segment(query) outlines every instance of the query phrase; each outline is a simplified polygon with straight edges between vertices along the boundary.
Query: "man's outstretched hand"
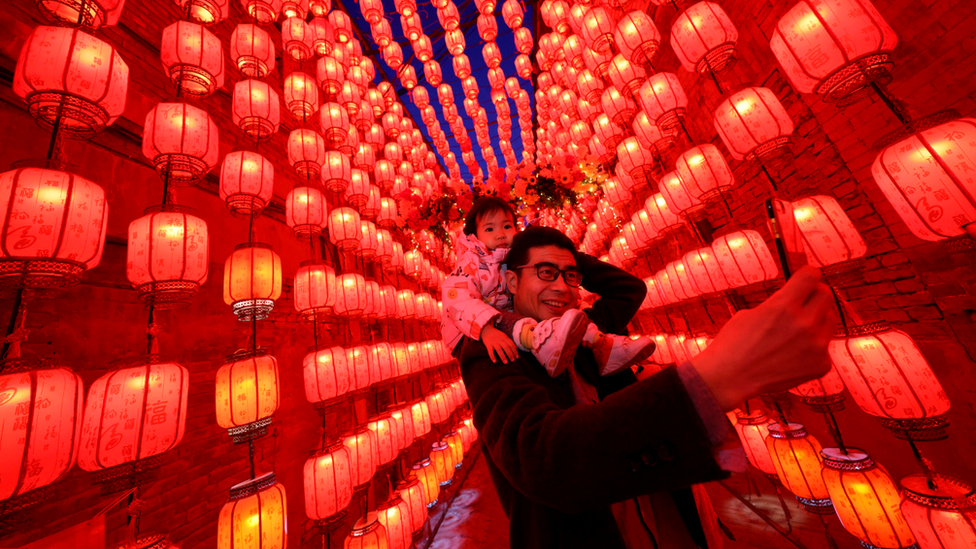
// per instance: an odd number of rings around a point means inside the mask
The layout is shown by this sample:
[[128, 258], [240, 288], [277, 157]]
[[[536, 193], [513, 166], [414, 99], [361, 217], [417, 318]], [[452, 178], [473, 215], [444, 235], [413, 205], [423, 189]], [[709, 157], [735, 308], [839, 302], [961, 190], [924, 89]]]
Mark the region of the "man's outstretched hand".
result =
[[719, 332], [712, 343], [698, 355], [691, 359], [692, 364], [709, 387], [723, 411], [730, 411], [746, 400], [760, 394], [787, 390], [799, 384], [825, 375], [831, 366], [826, 348], [836, 330], [836, 313], [830, 289], [819, 281], [819, 270], [809, 266], [801, 269], [778, 291], [756, 308], [737, 312]]

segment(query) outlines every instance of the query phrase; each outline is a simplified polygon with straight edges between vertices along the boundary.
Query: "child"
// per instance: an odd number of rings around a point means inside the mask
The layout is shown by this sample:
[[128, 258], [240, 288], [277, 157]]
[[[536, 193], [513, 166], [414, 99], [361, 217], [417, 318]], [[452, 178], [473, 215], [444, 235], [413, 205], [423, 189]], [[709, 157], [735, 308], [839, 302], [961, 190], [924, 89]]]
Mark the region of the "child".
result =
[[442, 332], [445, 341], [455, 353], [463, 335], [484, 342], [494, 363], [499, 358], [505, 363], [516, 358], [519, 350], [531, 352], [552, 377], [558, 376], [571, 363], [580, 344], [593, 349], [601, 375], [610, 375], [641, 361], [653, 353], [654, 345], [652, 338], [643, 337], [633, 340], [627, 337], [602, 333], [579, 309], [571, 309], [561, 316], [536, 323], [534, 319], [523, 317], [514, 324], [513, 333], [505, 333], [494, 326], [503, 311], [511, 311], [512, 300], [506, 289], [500, 266], [504, 261], [516, 232], [515, 212], [511, 205], [497, 197], [486, 197], [476, 201], [468, 213], [463, 231], [465, 236], [456, 241], [457, 266], [442, 286], [444, 309]]

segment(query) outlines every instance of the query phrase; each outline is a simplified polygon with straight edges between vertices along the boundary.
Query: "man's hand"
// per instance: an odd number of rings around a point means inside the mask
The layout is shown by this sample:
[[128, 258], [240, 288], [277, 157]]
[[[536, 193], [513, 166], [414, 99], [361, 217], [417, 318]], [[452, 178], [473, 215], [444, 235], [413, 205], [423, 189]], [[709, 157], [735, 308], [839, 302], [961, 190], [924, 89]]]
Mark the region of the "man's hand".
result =
[[481, 336], [481, 340], [485, 345], [493, 363], [497, 363], [496, 356], [505, 364], [518, 358], [519, 352], [515, 342], [503, 332], [488, 324], [482, 329]]
[[830, 367], [827, 345], [835, 333], [836, 315], [830, 289], [820, 282], [818, 269], [804, 266], [783, 287], [755, 309], [741, 311], [735, 314], [716, 336], [714, 340], [703, 352], [691, 359], [692, 364], [709, 387], [723, 411], [730, 411], [746, 400], [760, 394], [787, 390], [799, 384], [825, 375]]

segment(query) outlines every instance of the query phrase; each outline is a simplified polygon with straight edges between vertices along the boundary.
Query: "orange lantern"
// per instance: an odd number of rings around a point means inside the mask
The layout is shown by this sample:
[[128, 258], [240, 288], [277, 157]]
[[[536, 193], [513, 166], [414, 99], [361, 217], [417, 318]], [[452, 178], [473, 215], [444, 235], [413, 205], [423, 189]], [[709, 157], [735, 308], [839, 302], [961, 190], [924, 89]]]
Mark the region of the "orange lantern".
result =
[[976, 546], [976, 493], [971, 485], [958, 479], [939, 475], [934, 476], [936, 488], [930, 487], [924, 475], [914, 474], [902, 479], [900, 483], [903, 488], [901, 510], [921, 549], [963, 549]]
[[224, 302], [231, 306], [240, 321], [258, 320], [266, 318], [274, 306], [274, 302], [281, 294], [281, 259], [267, 244], [253, 243], [245, 243], [237, 246], [232, 254], [225, 262], [224, 275]]
[[71, 0], [35, 0], [35, 4], [48, 20], [63, 24], [96, 30], [102, 26], [115, 26], [118, 22], [119, 18], [124, 6], [124, 0], [100, 0], [88, 3], [76, 3]]
[[219, 139], [217, 127], [206, 111], [185, 103], [159, 103], [146, 115], [142, 145], [142, 153], [152, 161], [160, 177], [173, 184], [191, 184], [202, 179], [217, 164]]
[[347, 207], [334, 208], [329, 216], [328, 223], [330, 241], [342, 251], [353, 251], [359, 248], [361, 237], [362, 239], [360, 215], [354, 209]]
[[352, 388], [354, 373], [352, 372], [347, 351], [340, 347], [332, 347], [327, 349], [313, 351], [305, 356], [303, 360], [303, 368], [305, 392], [307, 400], [312, 403], [329, 401], [347, 394]]
[[57, 290], [78, 283], [83, 272], [99, 265], [103, 253], [107, 226], [107, 206], [103, 190], [97, 185], [80, 177], [65, 172], [36, 168], [23, 168], [0, 174], [0, 206], [4, 214], [0, 236], [0, 288], [27, 288], [35, 291], [35, 295], [51, 297], [57, 294]]
[[282, 47], [283, 51], [288, 53], [294, 59], [300, 62], [311, 58], [313, 54], [313, 35], [310, 28], [303, 18], [295, 17], [289, 17], [283, 21], [281, 25]]
[[462, 421], [458, 431], [462, 438], [463, 448], [464, 452], [468, 452], [477, 439], [478, 434], [471, 419], [467, 418]]
[[296, 237], [301, 239], [305, 239], [317, 237], [327, 225], [327, 206], [324, 194], [318, 187], [302, 185], [292, 189], [286, 197], [285, 202], [286, 223], [293, 229]]
[[313, 520], [329, 523], [344, 517], [353, 495], [352, 474], [348, 448], [340, 442], [336, 442], [323, 449], [305, 462], [303, 473], [306, 515]]
[[865, 325], [848, 327], [839, 338], [832, 340], [828, 347], [832, 362], [858, 406], [867, 413], [874, 416], [898, 438], [913, 440], [938, 440], [946, 437], [945, 427], [949, 424], [945, 416], [951, 406], [947, 395], [918, 347], [908, 334], [891, 328], [884, 321]]
[[310, 75], [300, 72], [293, 72], [285, 78], [283, 89], [286, 109], [298, 120], [307, 121], [318, 109], [318, 94], [315, 81]]
[[855, 448], [847, 448], [845, 452], [838, 448], [827, 448], [821, 451], [823, 466], [822, 477], [837, 515], [845, 529], [860, 540], [863, 545], [881, 549], [897, 549], [914, 547], [915, 539], [900, 509], [902, 500], [894, 482], [881, 464], [876, 464], [865, 451]]
[[160, 57], [165, 71], [179, 92], [198, 97], [207, 97], [223, 86], [224, 76], [224, 63], [221, 43], [219, 39], [202, 25], [186, 21], [179, 21], [168, 26], [163, 30]]
[[802, 239], [808, 262], [816, 267], [826, 267], [855, 260], [866, 255], [867, 246], [842, 207], [837, 202], [834, 198], [827, 196], [813, 196], [800, 199], [792, 203], [794, 217]]
[[333, 268], [325, 263], [313, 261], [307, 261], [302, 263], [295, 276], [294, 287], [295, 294], [294, 299], [296, 309], [306, 320], [313, 321], [317, 318], [331, 316], [335, 300], [336, 276]]
[[795, 89], [802, 93], [816, 92], [829, 101], [834, 101], [858, 92], [873, 81], [887, 78], [892, 65], [888, 54], [897, 45], [897, 36], [869, 0], [802, 0], [784, 14], [777, 23], [770, 41], [770, 47]]
[[377, 519], [386, 531], [388, 539], [388, 549], [409, 549], [412, 544], [412, 534], [409, 522], [410, 516], [409, 504], [398, 495], [392, 494], [390, 500], [377, 506]]
[[803, 425], [796, 423], [772, 423], [767, 426], [769, 436], [765, 442], [779, 480], [797, 499], [808, 511], [818, 514], [833, 514], [833, 509], [828, 492], [822, 477], [822, 459], [820, 455], [822, 448], [817, 439], [807, 433]]
[[326, 160], [325, 142], [320, 135], [312, 129], [297, 129], [290, 132], [287, 147], [289, 162], [294, 168], [299, 176], [307, 180], [314, 180], [320, 177], [322, 166]]
[[225, 156], [220, 173], [220, 181], [219, 192], [220, 196], [226, 203], [232, 214], [246, 216], [258, 215], [271, 199], [273, 193], [274, 169], [270, 161], [257, 153], [249, 151], [233, 151]]
[[683, 67], [689, 71], [703, 73], [707, 71], [716, 72], [723, 70], [733, 61], [736, 53], [735, 46], [739, 34], [730, 18], [719, 5], [711, 2], [704, 1], [693, 5], [685, 10], [676, 17], [672, 25], [670, 39], [672, 47]]
[[688, 252], [683, 258], [683, 262], [691, 278], [692, 282], [700, 295], [721, 292], [729, 288], [729, 284], [714, 253], [711, 248], [706, 247]]
[[464, 444], [462, 436], [457, 429], [454, 431], [450, 432], [444, 440], [448, 445], [453, 455], [453, 460], [455, 464], [455, 469], [459, 469], [462, 465], [463, 456], [465, 451], [464, 448]]
[[242, 352], [229, 356], [226, 363], [217, 371], [215, 395], [217, 423], [235, 437], [235, 441], [244, 440], [265, 434], [267, 427], [272, 422], [271, 417], [277, 410], [280, 400], [280, 392], [278, 364], [275, 358], [259, 350]]
[[15, 371], [0, 376], [0, 454], [5, 473], [0, 481], [0, 500], [4, 500], [53, 483], [71, 468], [78, 456], [84, 405], [84, 387], [80, 377], [67, 368], [46, 368], [27, 371]]
[[230, 501], [224, 505], [220, 512], [218, 520], [217, 549], [268, 549], [285, 548], [287, 541], [287, 509], [285, 488], [276, 482], [275, 473], [267, 473], [233, 486], [230, 490]]
[[391, 463], [396, 458], [399, 450], [398, 443], [396, 436], [396, 431], [393, 425], [393, 421], [388, 413], [376, 418], [368, 422], [367, 427], [373, 434], [377, 449], [377, 468]]
[[705, 144], [689, 149], [675, 160], [676, 172], [691, 195], [697, 199], [706, 202], [717, 198], [722, 194], [730, 191], [734, 180], [732, 172], [721, 153], [715, 145]]
[[791, 137], [794, 127], [792, 120], [786, 110], [772, 91], [762, 87], [749, 87], [734, 93], [720, 103], [716, 109], [713, 119], [714, 125], [723, 142], [736, 160], [756, 160], [766, 162], [790, 152]]
[[837, 411], [844, 409], [844, 385], [833, 364], [830, 371], [822, 377], [802, 384], [789, 390], [789, 392], [801, 397], [801, 401], [815, 411], [820, 412]]
[[407, 524], [411, 533], [415, 535], [421, 532], [428, 517], [427, 496], [425, 487], [416, 476], [412, 474], [405, 482], [398, 483], [396, 493], [406, 504], [409, 514]]
[[201, 285], [207, 280], [209, 261], [209, 242], [207, 225], [203, 220], [175, 206], [164, 206], [150, 209], [146, 215], [129, 223], [126, 271], [128, 280], [132, 283], [142, 300], [158, 309], [177, 308], [188, 304], [190, 299], [198, 293]]
[[265, 141], [277, 132], [280, 119], [280, 100], [278, 95], [267, 83], [252, 79], [246, 79], [235, 84], [233, 97], [232, 114], [233, 123], [239, 127], [245, 136], [256, 141]]
[[183, 438], [186, 420], [189, 382], [189, 372], [181, 365], [174, 363], [151, 363], [115, 370], [100, 377], [89, 389], [81, 432], [78, 466], [87, 471], [96, 471], [155, 456], [174, 448]]
[[[111, 45], [75, 29], [38, 26], [33, 31], [20, 51], [13, 79], [13, 91], [27, 102], [29, 112], [41, 126], [51, 129], [57, 126], [58, 131], [70, 136], [89, 138], [113, 123], [124, 112], [128, 80], [128, 67]], [[84, 4], [88, 10], [96, 10], [100, 2]]]
[[430, 421], [434, 424], [440, 424], [447, 420], [451, 414], [451, 410], [443, 389], [439, 389], [435, 388], [435, 391], [427, 395], [425, 400], [430, 416]]
[[349, 461], [350, 475], [354, 491], [359, 491], [368, 486], [376, 470], [377, 458], [377, 449], [373, 434], [368, 428], [362, 427], [343, 439], [343, 443], [349, 454]]
[[684, 91], [676, 75], [666, 72], [661, 72], [651, 76], [640, 88], [637, 95], [637, 99], [651, 123], [659, 127], [666, 133], [673, 133], [680, 125], [680, 119], [683, 118], [688, 101]]
[[778, 268], [764, 240], [756, 231], [746, 230], [731, 233], [717, 237], [713, 241], [711, 248], [731, 288], [737, 288], [774, 279], [779, 275]]
[[267, 32], [252, 24], [244, 23], [236, 26], [231, 35], [230, 48], [231, 58], [244, 76], [251, 78], [262, 78], [275, 68], [275, 48]]
[[412, 466], [412, 471], [423, 488], [423, 492], [427, 509], [430, 509], [437, 505], [440, 492], [440, 485], [435, 468], [430, 458], [424, 458]]
[[449, 446], [444, 441], [433, 443], [430, 459], [433, 464], [434, 471], [440, 486], [448, 486], [452, 483], [455, 467], [454, 456]]
[[766, 443], [769, 433], [768, 427], [773, 423], [762, 410], [753, 410], [749, 415], [736, 410], [736, 418], [735, 429], [743, 446], [749, 463], [771, 478], [776, 478], [777, 472]]
[[624, 57], [631, 62], [637, 65], [644, 66], [649, 65], [657, 53], [661, 38], [660, 32], [649, 15], [643, 11], [635, 10], [623, 16], [617, 24], [614, 33], [615, 43]]

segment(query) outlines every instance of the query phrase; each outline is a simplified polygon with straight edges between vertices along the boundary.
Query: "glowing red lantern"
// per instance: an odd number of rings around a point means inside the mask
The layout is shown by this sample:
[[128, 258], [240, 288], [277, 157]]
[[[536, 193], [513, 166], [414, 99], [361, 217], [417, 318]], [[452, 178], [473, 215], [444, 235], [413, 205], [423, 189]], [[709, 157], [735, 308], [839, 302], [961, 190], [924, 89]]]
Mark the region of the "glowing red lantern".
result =
[[831, 341], [828, 348], [833, 364], [859, 407], [875, 417], [897, 437], [918, 440], [932, 440], [944, 438], [948, 422], [945, 416], [951, 406], [944, 390], [916, 344], [906, 333], [893, 329], [885, 323], [880, 322], [865, 325], [848, 327], [844, 336]]
[[313, 34], [310, 28], [303, 18], [295, 17], [291, 17], [284, 20], [281, 25], [282, 45], [283, 51], [288, 53], [292, 58], [300, 62], [311, 58], [313, 54]]
[[865, 243], [843, 209], [834, 198], [826, 196], [812, 196], [792, 202], [794, 216], [801, 236], [809, 263], [818, 267], [824, 267], [854, 260], [864, 256], [867, 250]]
[[498, 28], [497, 23], [493, 14], [489, 15], [483, 13], [477, 17], [477, 25], [479, 36], [486, 41], [494, 41], [498, 34]]
[[345, 197], [351, 207], [358, 209], [362, 207], [368, 198], [370, 184], [368, 175], [362, 169], [352, 168], [349, 181], [345, 191]]
[[81, 432], [79, 466], [86, 471], [96, 471], [158, 455], [176, 446], [181, 441], [185, 428], [189, 381], [189, 372], [181, 365], [174, 363], [151, 363], [113, 371], [97, 379], [89, 389]]
[[376, 418], [367, 423], [367, 427], [373, 434], [377, 450], [377, 468], [392, 462], [397, 455], [399, 448], [397, 447], [396, 432], [393, 427], [391, 418], [388, 414]]
[[665, 302], [658, 288], [657, 280], [653, 277], [649, 277], [644, 280], [647, 291], [645, 298], [641, 305], [641, 310], [653, 309], [661, 307], [665, 304]]
[[367, 427], [361, 427], [352, 434], [344, 438], [343, 442], [349, 454], [349, 465], [353, 489], [358, 492], [369, 484], [376, 470], [377, 460], [377, 450], [373, 434]]
[[501, 13], [506, 25], [513, 29], [521, 27], [524, 19], [524, 9], [518, 0], [505, 0], [502, 6]]
[[326, 155], [324, 140], [314, 130], [306, 129], [297, 129], [290, 132], [287, 145], [289, 162], [294, 168], [300, 177], [309, 180], [314, 180], [320, 177], [322, 165], [325, 161]]
[[723, 142], [736, 160], [757, 160], [764, 162], [789, 152], [794, 125], [788, 113], [772, 91], [762, 87], [750, 87], [738, 91], [722, 101], [716, 109], [713, 119], [714, 125]]
[[317, 55], [323, 56], [331, 54], [334, 50], [334, 31], [326, 18], [318, 16], [312, 19], [309, 23], [309, 27], [312, 34], [312, 46]]
[[515, 69], [520, 78], [526, 80], [530, 79], [533, 71], [533, 68], [531, 60], [529, 56], [525, 54], [521, 54], [516, 57], [515, 64]]
[[665, 134], [656, 126], [652, 124], [645, 111], [641, 110], [636, 114], [632, 124], [632, 128], [634, 132], [634, 137], [637, 139], [641, 146], [650, 151], [662, 152], [671, 147], [675, 140], [674, 136]]
[[795, 89], [802, 93], [815, 92], [825, 96], [826, 100], [833, 101], [861, 90], [872, 81], [887, 78], [891, 65], [888, 54], [897, 45], [897, 36], [869, 0], [803, 0], [790, 9], [777, 23], [770, 41], [770, 47]]
[[918, 546], [923, 549], [963, 549], [976, 545], [976, 493], [971, 485], [958, 479], [941, 475], [934, 476], [936, 488], [929, 487], [924, 475], [915, 474], [904, 477], [901, 481], [903, 500], [901, 504], [901, 511], [917, 540]]
[[159, 176], [173, 184], [190, 184], [203, 178], [217, 163], [219, 138], [216, 125], [205, 111], [184, 103], [159, 103], [147, 114], [142, 145], [143, 154], [152, 161]]
[[36, 168], [23, 168], [0, 174], [0, 206], [3, 210], [0, 256], [0, 286], [8, 288], [26, 288], [37, 291], [35, 295], [54, 296], [57, 289], [77, 284], [84, 270], [96, 267], [101, 261], [107, 227], [107, 206], [103, 190], [97, 185], [80, 177], [65, 172]]
[[866, 546], [888, 549], [897, 549], [914, 547], [915, 539], [900, 509], [902, 500], [895, 484], [885, 469], [862, 450], [848, 447], [846, 452], [838, 448], [827, 448], [821, 451], [823, 466], [822, 477], [837, 515], [845, 529], [860, 540]]
[[344, 44], [350, 41], [353, 37], [353, 26], [348, 14], [341, 10], [335, 9], [328, 13], [327, 18], [332, 25], [335, 33], [335, 39], [337, 43]]
[[246, 136], [256, 141], [263, 141], [268, 139], [277, 132], [280, 119], [280, 100], [278, 95], [267, 83], [252, 79], [246, 79], [235, 84], [232, 109], [232, 120]]
[[361, 222], [359, 214], [353, 209], [348, 207], [341, 207], [333, 209], [329, 216], [328, 223], [330, 241], [341, 250], [346, 251], [352, 251], [358, 248], [361, 237]]
[[366, 262], [375, 259], [378, 246], [378, 241], [376, 227], [372, 222], [366, 220], [362, 220], [360, 225], [361, 233], [360, 245], [358, 249], [355, 253], [361, 256]]
[[327, 206], [325, 197], [321, 190], [314, 186], [301, 185], [292, 189], [286, 197], [285, 202], [286, 223], [293, 229], [296, 237], [302, 239], [317, 237], [327, 225]]
[[[416, 437], [421, 437], [430, 432], [431, 426], [431, 421], [428, 407], [425, 401], [421, 400], [410, 405], [410, 413], [413, 419], [414, 433]], [[419, 371], [419, 368], [411, 368], [412, 371]]]
[[338, 97], [342, 90], [345, 82], [345, 70], [341, 64], [333, 57], [325, 55], [316, 62], [316, 77], [318, 84], [323, 92], [325, 101], [335, 101]]
[[430, 458], [424, 458], [412, 466], [412, 472], [415, 474], [423, 489], [422, 492], [425, 498], [425, 504], [428, 510], [432, 508], [438, 503], [438, 498], [440, 494], [440, 485], [439, 480], [436, 474], [436, 470]]
[[256, 243], [244, 243], [236, 247], [234, 252], [226, 260], [224, 270], [224, 302], [231, 306], [240, 321], [260, 320], [267, 317], [274, 306], [274, 301], [281, 295], [281, 259], [268, 245]]
[[[395, 377], [395, 367], [393, 354], [393, 350], [389, 343], [381, 342], [371, 346], [367, 359], [370, 363], [369, 369], [379, 372], [379, 380], [384, 381]], [[379, 310], [379, 313], [376, 318], [384, 318], [383, 309], [385, 306], [382, 289], [378, 289], [379, 295], [377, 298]], [[403, 445], [402, 441], [395, 437], [396, 446], [395, 450], [398, 451]], [[391, 422], [397, 437], [403, 432], [396, 429]]]
[[305, 393], [307, 400], [312, 403], [328, 401], [346, 394], [352, 389], [353, 377], [346, 350], [341, 347], [333, 347], [326, 349], [314, 351], [306, 355], [303, 360], [303, 370]]
[[287, 540], [287, 509], [285, 488], [276, 482], [275, 473], [268, 473], [238, 484], [230, 489], [230, 501], [224, 505], [219, 514], [218, 522], [217, 545], [218, 549], [262, 549], [285, 548]]
[[345, 510], [351, 502], [353, 494], [349, 453], [347, 448], [339, 441], [326, 447], [305, 462], [303, 472], [306, 515], [312, 520], [325, 521], [338, 518], [345, 515]]
[[327, 149], [336, 149], [345, 144], [346, 144], [350, 130], [350, 123], [348, 114], [345, 108], [338, 103], [332, 102], [328, 102], [323, 104], [319, 111], [320, 119], [320, 129], [325, 140]]
[[703, 210], [704, 204], [693, 194], [692, 190], [674, 170], [664, 175], [658, 183], [658, 187], [667, 204], [670, 211], [689, 217], [692, 217]]
[[352, 175], [352, 169], [350, 160], [348, 156], [340, 151], [331, 150], [325, 152], [324, 158], [321, 169], [321, 180], [326, 189], [332, 192], [341, 192], [345, 190], [348, 185]]
[[317, 18], [325, 17], [332, 9], [332, 4], [331, 0], [310, 0], [309, 5], [309, 9], [313, 14]]
[[802, 384], [789, 390], [789, 392], [801, 397], [801, 401], [815, 411], [822, 412], [842, 410], [844, 398], [844, 385], [833, 364], [830, 371], [822, 377]]
[[635, 95], [645, 79], [646, 75], [644, 71], [640, 66], [633, 64], [622, 55], [618, 54], [613, 59], [608, 70], [610, 79], [614, 87], [627, 96], [631, 96]]
[[235, 437], [244, 437], [264, 434], [280, 402], [280, 390], [278, 364], [275, 358], [260, 351], [248, 351], [229, 356], [228, 361], [217, 371], [215, 395], [217, 423]]
[[637, 65], [644, 66], [649, 65], [657, 53], [661, 38], [660, 32], [649, 15], [643, 11], [635, 10], [623, 16], [617, 24], [614, 33], [615, 43], [624, 57], [631, 62]]
[[248, 78], [262, 78], [275, 68], [275, 48], [268, 34], [263, 30], [255, 25], [246, 23], [237, 25], [231, 35], [231, 43], [230, 50], [231, 58], [242, 73]]
[[777, 478], [797, 499], [808, 511], [818, 514], [833, 514], [833, 509], [826, 486], [822, 477], [822, 459], [820, 455], [822, 448], [817, 439], [807, 433], [803, 425], [796, 423], [772, 423], [767, 426], [769, 436], [765, 440], [768, 453], [774, 465]]
[[463, 54], [458, 56], [454, 56], [452, 62], [452, 67], [457, 78], [462, 79], [471, 75], [471, 67], [469, 58]]
[[[111, 45], [75, 29], [40, 26], [33, 30], [20, 52], [13, 80], [13, 90], [27, 102], [29, 112], [43, 127], [51, 129], [57, 125], [58, 131], [70, 136], [89, 138], [113, 123], [124, 112], [128, 80], [128, 67]], [[84, 4], [89, 9], [95, 9], [96, 4]]]
[[225, 156], [221, 169], [219, 193], [221, 198], [225, 201], [232, 214], [247, 216], [257, 215], [265, 207], [272, 197], [273, 189], [274, 172], [273, 165], [265, 158], [258, 153], [247, 151], [233, 151]]
[[0, 484], [0, 501], [53, 483], [71, 468], [78, 456], [84, 405], [84, 387], [80, 377], [67, 368], [48, 368], [26, 371], [18, 371], [0, 376], [0, 435], [0, 453], [3, 457], [4, 476]]
[[688, 252], [683, 258], [684, 265], [690, 275], [692, 282], [697, 289], [697, 293], [702, 295], [719, 292], [729, 289], [729, 285], [712, 249], [707, 247]]
[[727, 67], [734, 59], [736, 51], [735, 46], [739, 34], [730, 18], [719, 5], [711, 2], [704, 1], [693, 5], [678, 15], [672, 25], [670, 39], [671, 45], [683, 67], [689, 71], [703, 73], [707, 71], [718, 72]]
[[283, 88], [285, 105], [295, 118], [306, 122], [318, 109], [318, 94], [314, 79], [307, 74], [300, 72], [295, 72], [286, 77]]
[[768, 427], [773, 423], [762, 410], [754, 410], [749, 414], [736, 411], [737, 420], [735, 424], [735, 429], [739, 437], [749, 463], [772, 479], [778, 474], [766, 443], [769, 433]]
[[179, 21], [170, 25], [163, 30], [160, 57], [166, 73], [180, 92], [193, 96], [206, 97], [223, 86], [224, 74], [224, 63], [221, 43], [219, 39], [202, 25], [186, 21]]
[[153, 209], [144, 216], [131, 222], [129, 226], [126, 271], [128, 279], [136, 289], [142, 300], [158, 309], [164, 309], [180, 307], [188, 304], [190, 299], [198, 293], [200, 286], [207, 280], [209, 260], [209, 242], [207, 225], [203, 220], [176, 207], [167, 206]]
[[718, 198], [722, 194], [730, 191], [734, 180], [732, 172], [721, 153], [715, 145], [706, 144], [691, 148], [676, 159], [675, 164], [677, 174], [685, 187], [692, 196], [704, 202]]
[[584, 16], [583, 21], [583, 36], [592, 50], [597, 53], [604, 54], [610, 53], [613, 47], [614, 41], [614, 19], [606, 8], [600, 6], [590, 7]]
[[747, 230], [727, 234], [715, 238], [712, 244], [712, 250], [731, 288], [736, 288], [773, 279], [778, 276], [778, 268], [764, 240], [756, 231]]
[[637, 95], [639, 103], [651, 122], [665, 132], [670, 133], [678, 128], [688, 103], [687, 97], [676, 75], [672, 73], [663, 72], [652, 75], [640, 88]]
[[426, 496], [425, 489], [417, 477], [412, 475], [411, 478], [398, 484], [396, 493], [406, 504], [409, 513], [406, 521], [409, 531], [413, 534], [419, 533], [423, 528], [428, 516]]
[[368, 296], [367, 297], [366, 282], [363, 276], [355, 273], [346, 273], [338, 276], [336, 280], [336, 298], [334, 308], [335, 314], [345, 317], [354, 318], [361, 316], [366, 309]]
[[377, 506], [377, 519], [386, 531], [388, 542], [388, 549], [409, 549], [413, 541], [409, 523], [410, 515], [409, 505], [400, 496], [393, 494], [390, 500]]
[[[459, 469], [461, 467], [464, 453], [464, 445], [462, 437], [458, 430], [450, 432], [444, 439], [444, 442], [448, 445], [453, 455], [453, 460], [455, 464], [455, 469]], [[458, 391], [463, 391], [459, 386]]]

